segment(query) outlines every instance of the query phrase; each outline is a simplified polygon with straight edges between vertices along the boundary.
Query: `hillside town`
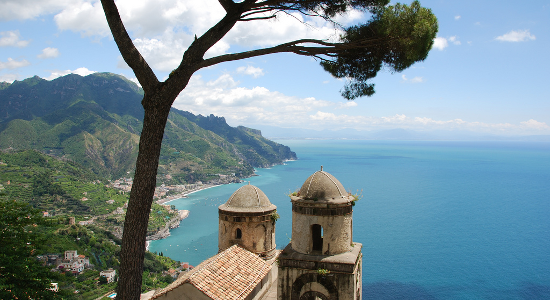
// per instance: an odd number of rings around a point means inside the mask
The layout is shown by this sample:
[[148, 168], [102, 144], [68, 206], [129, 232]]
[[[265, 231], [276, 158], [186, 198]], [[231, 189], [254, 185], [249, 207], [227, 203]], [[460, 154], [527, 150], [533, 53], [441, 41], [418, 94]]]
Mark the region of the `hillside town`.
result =
[[[198, 181], [194, 183], [182, 185], [165, 185], [163, 182], [161, 185], [156, 187], [154, 194], [154, 198], [159, 205], [175, 199], [181, 198], [185, 198], [187, 194], [202, 190], [208, 188], [219, 185], [231, 183], [239, 183], [243, 181], [233, 175], [215, 174], [219, 178], [206, 182]], [[124, 193], [129, 193], [131, 190], [133, 182], [133, 178], [121, 178], [110, 182], [108, 186], [120, 190]]]
[[[45, 266], [51, 267], [51, 272], [58, 272], [78, 276], [86, 270], [91, 270], [96, 269], [94, 265], [90, 263], [90, 259], [84, 255], [78, 254], [77, 250], [66, 250], [63, 255], [55, 254], [40, 255], [36, 257]], [[175, 280], [180, 274], [193, 269], [194, 267], [187, 262], [181, 262], [178, 268], [171, 268], [166, 271], [163, 271], [163, 275], [169, 276]], [[117, 281], [117, 273], [115, 269], [111, 268], [108, 268], [99, 272], [99, 277], [95, 278], [97, 282], [111, 283]], [[57, 282], [53, 282], [50, 289], [57, 292], [59, 289], [59, 285]], [[113, 294], [113, 292], [109, 292], [108, 294]]]
[[[46, 266], [52, 266], [51, 271], [54, 272], [69, 273], [74, 275], [78, 275], [86, 269], [94, 269], [94, 265], [91, 264], [89, 258], [84, 255], [78, 254], [77, 250], [68, 250], [64, 252], [64, 257], [59, 254], [54, 254], [40, 255], [36, 258]], [[100, 277], [105, 277], [107, 283], [115, 282], [116, 276], [116, 270], [111, 268], [104, 270], [100, 271]]]

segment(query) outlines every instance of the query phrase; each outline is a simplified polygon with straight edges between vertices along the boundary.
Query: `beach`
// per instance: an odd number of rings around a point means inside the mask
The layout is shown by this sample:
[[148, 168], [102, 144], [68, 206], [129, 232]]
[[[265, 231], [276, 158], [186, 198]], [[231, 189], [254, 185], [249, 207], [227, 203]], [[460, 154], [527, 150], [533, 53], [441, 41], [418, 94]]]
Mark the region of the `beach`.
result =
[[172, 196], [160, 199], [155, 202], [158, 204], [165, 204], [174, 200], [185, 198], [190, 194], [203, 190], [214, 187], [219, 186], [219, 184], [205, 184], [201, 186]]

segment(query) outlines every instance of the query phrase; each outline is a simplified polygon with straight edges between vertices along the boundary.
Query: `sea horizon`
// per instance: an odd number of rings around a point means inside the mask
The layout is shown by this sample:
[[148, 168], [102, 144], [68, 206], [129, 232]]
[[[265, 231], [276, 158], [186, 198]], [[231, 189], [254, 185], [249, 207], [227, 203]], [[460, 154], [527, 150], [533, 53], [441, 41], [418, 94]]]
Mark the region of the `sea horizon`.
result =
[[217, 253], [218, 206], [224, 203], [237, 188], [248, 182], [259, 187], [276, 206], [281, 218], [277, 223], [276, 236], [277, 248], [282, 249], [289, 243], [291, 236], [291, 207], [288, 194], [298, 189], [306, 179], [323, 165], [325, 171], [335, 176], [349, 192], [361, 192], [363, 197], [354, 208], [354, 241], [363, 244], [363, 299], [547, 299], [550, 294], [550, 258], [547, 253], [550, 248], [550, 150], [550, 142], [499, 142], [381, 141], [347, 140], [278, 140], [297, 153], [299, 159], [265, 169], [257, 169], [257, 176], [247, 178], [243, 183], [218, 186], [193, 193], [186, 198], [174, 200], [170, 204], [190, 211], [189, 217], [181, 222], [180, 227], [172, 230], [169, 238], [151, 242], [150, 249], [177, 260], [195, 265]]

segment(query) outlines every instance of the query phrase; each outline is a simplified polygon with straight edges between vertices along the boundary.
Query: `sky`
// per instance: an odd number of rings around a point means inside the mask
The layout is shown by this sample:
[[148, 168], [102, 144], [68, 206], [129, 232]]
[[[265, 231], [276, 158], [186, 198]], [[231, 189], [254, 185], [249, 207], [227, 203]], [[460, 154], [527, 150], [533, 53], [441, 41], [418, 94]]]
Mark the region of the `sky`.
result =
[[[382, 72], [374, 79], [376, 94], [347, 102], [339, 93], [346, 82], [333, 77], [322, 69], [317, 60], [292, 54], [276, 54], [216, 65], [196, 72], [187, 87], [176, 100], [173, 106], [197, 114], [223, 116], [231, 126], [243, 125], [254, 128], [296, 128], [320, 131], [341, 130], [368, 132], [397, 129], [425, 132], [471, 133], [493, 135], [550, 135], [550, 86], [547, 73], [550, 69], [550, 0], [511, 1], [435, 0], [421, 0], [421, 5], [431, 9], [439, 20], [439, 31], [427, 59], [400, 73]], [[72, 72], [83, 76], [96, 72], [110, 72], [120, 74], [137, 83], [135, 75], [122, 59], [111, 36], [99, 0], [0, 0], [0, 81], [12, 82], [37, 75], [49, 81]], [[161, 80], [165, 80], [170, 72], [177, 67], [186, 48], [194, 38], [195, 34], [199, 36], [223, 17], [223, 10], [217, 0], [117, 0], [116, 4], [134, 43]], [[281, 14], [276, 20], [239, 23], [207, 53], [207, 57], [270, 46], [302, 38], [333, 39], [339, 35], [339, 29], [321, 20]], [[363, 12], [353, 11], [336, 19], [343, 27], [367, 21], [369, 16]]]

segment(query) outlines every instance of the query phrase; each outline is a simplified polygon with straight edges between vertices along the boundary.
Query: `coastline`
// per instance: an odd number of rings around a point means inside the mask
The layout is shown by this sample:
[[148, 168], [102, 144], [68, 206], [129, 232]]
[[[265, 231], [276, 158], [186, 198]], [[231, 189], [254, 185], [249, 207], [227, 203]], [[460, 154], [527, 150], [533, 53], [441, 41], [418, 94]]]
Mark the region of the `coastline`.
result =
[[[173, 226], [175, 225], [169, 226], [171, 225], [166, 225], [170, 228], [166, 229], [168, 230], [168, 236], [169, 234], [169, 229], [172, 229], [178, 227], [180, 222], [188, 217], [190, 212], [189, 210], [179, 210], [178, 212], [179, 220], [177, 221], [177, 225]], [[149, 251], [150, 241], [155, 239], [148, 239], [145, 244], [146, 246], [146, 251]], [[164, 238], [163, 236], [161, 239]]]
[[157, 204], [165, 204], [174, 200], [182, 199], [183, 198], [187, 198], [187, 196], [193, 193], [203, 190], [222, 185], [220, 184], [206, 184], [202, 186], [191, 190], [186, 192], [181, 193], [168, 197], [161, 199], [156, 201]]
[[[156, 201], [157, 204], [165, 205], [172, 201], [180, 199], [187, 198], [191, 194], [204, 190], [215, 187], [232, 183], [236, 182], [225, 182], [227, 183], [209, 184], [203, 184], [202, 186], [174, 195]], [[168, 226], [168, 228], [164, 230], [165, 232], [159, 236], [158, 235], [160, 232], [153, 237], [149, 237], [146, 241], [146, 251], [149, 251], [150, 241], [155, 240], [164, 239], [170, 235], [170, 229], [176, 228], [183, 219], [187, 218], [189, 214], [188, 210], [179, 210], [180, 219], [175, 226]], [[290, 161], [294, 161], [296, 159], [289, 159], [283, 160], [280, 164], [284, 166], [286, 162]], [[254, 173], [249, 176], [245, 178], [248, 178], [258, 176], [254, 169]], [[278, 165], [278, 164], [272, 164], [271, 166], [265, 167], [260, 167], [263, 169], [269, 169], [273, 166]], [[244, 178], [241, 178], [239, 180], [240, 183], [245, 182]]]
[[[146, 242], [146, 251], [149, 251], [150, 241], [155, 240], [163, 239], [170, 235], [170, 229], [177, 228], [182, 220], [188, 217], [190, 212], [189, 210], [178, 210], [179, 217], [176, 224], [167, 224], [167, 227], [164, 229], [151, 236], [148, 236]], [[174, 200], [182, 199], [183, 198], [187, 198], [188, 195], [207, 189], [223, 185], [224, 184], [205, 184], [201, 186], [194, 189], [165, 198], [156, 201], [157, 204], [165, 205], [170, 202]]]

